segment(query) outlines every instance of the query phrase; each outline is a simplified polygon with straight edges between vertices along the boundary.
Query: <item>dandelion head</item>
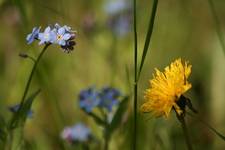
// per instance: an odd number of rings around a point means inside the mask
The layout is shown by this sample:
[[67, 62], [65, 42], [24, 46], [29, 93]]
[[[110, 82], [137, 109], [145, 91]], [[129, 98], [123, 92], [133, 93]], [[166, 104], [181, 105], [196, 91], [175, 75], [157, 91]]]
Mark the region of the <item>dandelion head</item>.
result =
[[165, 67], [164, 72], [160, 72], [157, 68], [156, 72], [153, 76], [153, 80], [152, 78], [149, 82], [150, 84], [150, 88], [148, 88], [145, 92], [144, 99], [145, 97], [145, 102], [141, 107], [141, 111], [144, 112], [152, 112], [154, 116], [158, 117], [163, 116], [168, 117], [170, 112], [173, 107], [179, 116], [180, 115], [184, 112], [183, 111], [178, 104], [178, 102], [181, 96], [190, 89], [192, 85], [187, 81], [187, 80], [191, 73], [191, 65], [189, 65], [187, 61], [182, 61], [180, 57], [169, 65], [171, 66]]

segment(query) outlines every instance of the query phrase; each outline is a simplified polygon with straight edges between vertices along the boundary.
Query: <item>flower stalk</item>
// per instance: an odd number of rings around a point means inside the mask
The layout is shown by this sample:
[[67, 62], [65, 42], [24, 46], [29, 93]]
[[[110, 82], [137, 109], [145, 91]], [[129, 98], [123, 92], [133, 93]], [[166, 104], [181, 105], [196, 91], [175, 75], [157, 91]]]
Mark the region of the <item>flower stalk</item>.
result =
[[30, 85], [35, 71], [40, 60], [49, 46], [51, 44], [46, 44], [42, 50], [34, 64], [31, 72], [26, 85], [23, 96], [21, 100], [20, 107], [21, 105], [20, 109], [22, 107], [25, 101], [27, 94], [29, 90]]
[[175, 109], [174, 110], [176, 113], [177, 118], [181, 124], [184, 134], [186, 143], [188, 150], [193, 150], [192, 144], [191, 143], [190, 136], [189, 136], [187, 127], [186, 122], [184, 116], [185, 118], [185, 113], [180, 114], [179, 115]]
[[138, 50], [137, 33], [137, 24], [136, 17], [137, 19], [136, 14], [136, 0], [133, 0], [133, 22], [134, 38], [134, 101], [133, 105], [134, 109], [134, 122], [133, 139], [133, 150], [136, 150], [136, 142], [137, 134], [136, 136], [137, 130], [137, 97], [138, 91], [137, 74], [137, 66], [138, 66], [137, 62]]
[[104, 140], [105, 140], [104, 143], [105, 141], [104, 146], [104, 150], [108, 150], [109, 144], [109, 139], [110, 139], [108, 135], [105, 135]]

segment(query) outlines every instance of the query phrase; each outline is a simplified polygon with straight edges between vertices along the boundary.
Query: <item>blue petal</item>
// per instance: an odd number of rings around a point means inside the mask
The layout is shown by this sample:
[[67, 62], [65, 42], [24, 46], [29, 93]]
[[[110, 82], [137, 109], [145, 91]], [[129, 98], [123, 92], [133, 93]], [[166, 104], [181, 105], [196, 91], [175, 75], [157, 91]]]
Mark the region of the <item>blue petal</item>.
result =
[[65, 32], [65, 28], [62, 27], [58, 29], [58, 33], [61, 35], [63, 35]]
[[27, 35], [26, 39], [28, 43], [29, 44], [33, 42], [32, 37], [31, 39], [32, 34], [28, 34], [30, 35]]
[[60, 44], [58, 45], [65, 46], [66, 44], [67, 43], [63, 40], [60, 40], [58, 43]]
[[71, 34], [66, 33], [66, 34], [63, 35], [63, 39], [65, 40], [69, 40], [71, 38]]
[[51, 28], [49, 26], [45, 29], [44, 33], [46, 33], [50, 32]]
[[55, 28], [59, 29], [60, 28], [62, 27], [57, 23], [55, 23]]
[[45, 43], [45, 40], [41, 40], [39, 43], [39, 45], [41, 45]]

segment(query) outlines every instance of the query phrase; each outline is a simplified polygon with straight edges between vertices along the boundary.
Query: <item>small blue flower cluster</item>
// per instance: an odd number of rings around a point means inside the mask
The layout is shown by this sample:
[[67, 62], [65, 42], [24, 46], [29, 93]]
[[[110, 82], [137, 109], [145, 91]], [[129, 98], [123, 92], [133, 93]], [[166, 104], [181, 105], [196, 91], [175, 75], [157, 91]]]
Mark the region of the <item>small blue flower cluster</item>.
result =
[[63, 133], [62, 131], [61, 137], [71, 143], [78, 142], [87, 142], [91, 137], [91, 130], [83, 124], [81, 123], [79, 123], [71, 127], [68, 127], [64, 128]]
[[93, 88], [89, 88], [84, 90], [80, 92], [79, 97], [79, 104], [82, 109], [89, 113], [96, 107], [100, 108], [104, 108], [110, 112], [112, 111], [113, 106], [117, 105], [119, 101], [118, 100], [121, 95], [120, 91], [114, 88], [110, 87], [106, 87], [99, 91], [98, 91]]
[[[15, 104], [17, 105], [10, 106], [9, 109], [10, 112], [15, 113], [19, 110], [20, 106], [20, 104]], [[32, 118], [33, 114], [33, 111], [31, 110], [29, 110], [27, 114], [28, 119], [29, 118]]]
[[132, 20], [132, 6], [129, 1], [125, 0], [117, 0], [113, 1], [107, 1], [105, 7], [105, 11], [108, 16], [107, 23], [109, 27], [114, 34], [120, 37], [126, 36], [129, 32], [131, 28]]
[[73, 50], [73, 46], [76, 44], [74, 40], [75, 38], [75, 31], [73, 31], [72, 32], [71, 27], [64, 25], [65, 26], [61, 26], [57, 23], [52, 27], [49, 26], [45, 28], [44, 32], [40, 32], [41, 27], [34, 27], [32, 31], [32, 33], [28, 34], [26, 38], [28, 44], [30, 44], [35, 40], [39, 40], [39, 45], [44, 44], [56, 44], [60, 45], [62, 49], [66, 52], [71, 52], [69, 51]]

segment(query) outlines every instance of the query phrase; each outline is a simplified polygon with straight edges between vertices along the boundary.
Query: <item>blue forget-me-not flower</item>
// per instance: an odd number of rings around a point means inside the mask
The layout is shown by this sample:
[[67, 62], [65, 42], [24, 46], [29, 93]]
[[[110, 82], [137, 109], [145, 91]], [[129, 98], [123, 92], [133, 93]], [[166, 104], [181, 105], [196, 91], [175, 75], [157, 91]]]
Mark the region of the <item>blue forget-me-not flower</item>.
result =
[[106, 87], [99, 91], [98, 91], [93, 88], [89, 88], [84, 90], [80, 92], [79, 97], [79, 104], [82, 109], [89, 113], [95, 108], [99, 108], [103, 109], [103, 108], [107, 110], [109, 112], [111, 112], [113, 107], [119, 103], [119, 99], [121, 95], [120, 91], [115, 88], [111, 87]]
[[114, 88], [110, 87], [106, 87], [102, 89], [100, 93], [100, 101], [99, 106], [103, 108], [106, 108], [110, 113], [112, 110], [113, 106], [118, 104], [119, 100], [118, 102], [118, 99], [121, 95], [120, 91]]
[[39, 45], [44, 44], [50, 43], [54, 43], [54, 42], [56, 39], [56, 35], [54, 31], [48, 26], [44, 31], [43, 33], [39, 33], [38, 38], [40, 40]]
[[105, 11], [108, 16], [107, 23], [109, 27], [114, 34], [121, 37], [125, 36], [130, 30], [131, 26], [132, 18], [132, 6], [129, 1], [125, 0], [116, 0], [112, 1], [107, 1], [105, 7]]
[[64, 128], [63, 133], [62, 131], [61, 137], [69, 142], [87, 142], [91, 137], [91, 132], [90, 128], [89, 128], [85, 125], [83, 123], [79, 123], [71, 127], [68, 127]]
[[62, 46], [65, 46], [66, 45], [66, 41], [70, 39], [72, 36], [70, 33], [67, 33], [65, 28], [63, 27], [59, 28], [56, 32], [56, 43], [57, 43]]
[[65, 52], [69, 52], [73, 50], [74, 49], [74, 45], [76, 44], [74, 40], [75, 38], [75, 31], [73, 31], [72, 32], [71, 27], [67, 26], [68, 25], [60, 26], [60, 25], [56, 23], [54, 26], [49, 26], [45, 28], [44, 32], [40, 32], [40, 26], [38, 29], [37, 27], [33, 28], [33, 29], [32, 33], [28, 34], [26, 38], [28, 44], [30, 44], [35, 40], [39, 40], [39, 45], [44, 44], [58, 44]]
[[28, 34], [26, 38], [28, 44], [30, 44], [36, 39], [38, 39], [38, 36], [40, 31], [40, 27], [34, 27], [32, 31], [32, 33]]
[[98, 106], [100, 102], [99, 93], [93, 88], [88, 88], [88, 89], [81, 91], [79, 95], [79, 103], [80, 107], [86, 111], [86, 112], [90, 113], [93, 109], [94, 107]]

